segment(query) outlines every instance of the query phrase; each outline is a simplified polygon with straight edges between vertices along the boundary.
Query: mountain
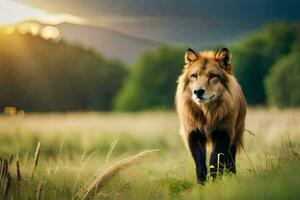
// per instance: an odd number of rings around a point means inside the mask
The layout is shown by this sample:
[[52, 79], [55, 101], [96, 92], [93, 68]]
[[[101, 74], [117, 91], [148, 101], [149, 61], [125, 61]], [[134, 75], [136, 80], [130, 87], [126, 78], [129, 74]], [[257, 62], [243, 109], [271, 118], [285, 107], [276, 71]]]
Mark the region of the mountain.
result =
[[67, 42], [74, 44], [79, 45], [87, 49], [93, 49], [99, 54], [111, 59], [117, 59], [122, 61], [127, 64], [133, 64], [139, 56], [144, 50], [156, 48], [162, 44], [162, 42], [155, 41], [150, 39], [146, 39], [134, 36], [124, 33], [96, 26], [82, 24], [62, 23], [55, 25], [42, 23], [38, 21], [34, 20], [27, 20], [22, 22], [3, 27], [0, 26], [1, 30], [5, 30], [11, 33], [16, 30], [22, 33], [26, 33], [29, 32], [34, 35], [39, 35], [45, 39], [49, 39], [54, 37], [55, 39], [60, 38]]
[[161, 45], [161, 43], [156, 41], [140, 38], [119, 32], [95, 26], [87, 25], [80, 25], [68, 23], [62, 23], [55, 26], [59, 29], [61, 35], [64, 40], [81, 45], [87, 48], [93, 48], [99, 53], [109, 58], [114, 58], [119, 59], [127, 64], [131, 64], [136, 61], [140, 53], [147, 49], [151, 49], [157, 47]]

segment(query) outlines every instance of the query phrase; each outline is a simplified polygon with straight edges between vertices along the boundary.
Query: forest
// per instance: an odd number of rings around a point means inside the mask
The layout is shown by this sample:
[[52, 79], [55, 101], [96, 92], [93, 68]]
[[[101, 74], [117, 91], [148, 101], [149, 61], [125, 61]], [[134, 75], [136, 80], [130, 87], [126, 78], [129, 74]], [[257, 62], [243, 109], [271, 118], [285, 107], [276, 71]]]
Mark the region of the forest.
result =
[[[184, 52], [188, 47], [184, 46], [164, 45], [153, 50], [146, 50], [131, 67], [115, 59], [108, 59], [91, 49], [68, 43], [63, 40], [57, 42], [50, 39], [46, 40], [40, 37], [16, 32], [12, 34], [6, 34], [0, 31], [0, 101], [2, 106], [13, 106], [26, 111], [76, 111], [93, 110], [110, 111], [114, 110], [121, 111], [133, 111], [155, 109], [174, 109], [174, 96], [177, 78], [181, 72], [184, 61]], [[294, 107], [300, 105], [300, 92], [298, 88], [300, 81], [298, 77], [300, 70], [299, 64], [300, 58], [300, 23], [277, 22], [266, 26], [259, 31], [249, 34], [239, 40], [229, 44], [220, 44], [205, 48], [217, 50], [225, 46], [231, 50], [234, 74], [242, 87], [249, 105], [256, 106]]]

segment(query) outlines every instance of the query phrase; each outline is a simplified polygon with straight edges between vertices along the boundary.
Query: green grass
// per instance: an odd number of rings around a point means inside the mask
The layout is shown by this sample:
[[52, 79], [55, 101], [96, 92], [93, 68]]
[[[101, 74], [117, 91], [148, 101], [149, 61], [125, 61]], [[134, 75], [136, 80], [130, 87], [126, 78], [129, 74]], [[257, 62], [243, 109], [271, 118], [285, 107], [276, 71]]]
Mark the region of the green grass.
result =
[[[28, 114], [23, 117], [0, 115], [0, 156], [10, 160], [9, 169], [12, 181], [9, 193], [9, 199], [35, 199], [41, 184], [42, 188], [41, 199], [69, 199], [81, 199], [82, 193], [76, 194], [93, 180], [98, 171], [113, 164], [118, 160], [132, 155], [146, 149], [160, 149], [139, 164], [125, 169], [108, 181], [91, 199], [137, 199], [160, 199], [164, 200], [171, 199], [284, 199], [300, 199], [300, 155], [300, 111], [287, 110], [283, 111], [259, 109], [253, 109], [248, 112], [246, 127], [254, 132], [254, 137], [245, 131], [245, 151], [241, 150], [237, 159], [237, 175], [233, 176], [228, 174], [215, 181], [209, 181], [203, 186], [197, 184], [195, 179], [194, 164], [189, 153], [185, 148], [178, 133], [178, 121], [175, 113], [171, 112], [164, 113], [158, 112], [124, 114], [116, 113], [77, 113], [55, 114]], [[41, 152], [39, 162], [33, 178], [31, 176], [34, 164], [34, 155], [37, 142], [41, 142]], [[20, 161], [22, 180], [17, 182], [16, 173], [16, 159]], [[110, 157], [107, 157], [111, 144], [117, 141]]]

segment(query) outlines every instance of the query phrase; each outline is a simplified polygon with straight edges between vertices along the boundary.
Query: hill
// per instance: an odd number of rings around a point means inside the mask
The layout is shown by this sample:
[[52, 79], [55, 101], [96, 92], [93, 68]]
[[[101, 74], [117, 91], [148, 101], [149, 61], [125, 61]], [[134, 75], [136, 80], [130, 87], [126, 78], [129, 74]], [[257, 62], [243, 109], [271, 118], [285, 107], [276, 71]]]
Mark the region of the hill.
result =
[[119, 32], [95, 26], [87, 25], [79, 25], [68, 23], [63, 23], [56, 26], [60, 31], [62, 36], [65, 40], [73, 43], [77, 43], [86, 47], [93, 48], [98, 52], [109, 58], [116, 58], [120, 60], [130, 64], [134, 62], [143, 50], [160, 46], [161, 43], [151, 40], [144, 39], [133, 36]]

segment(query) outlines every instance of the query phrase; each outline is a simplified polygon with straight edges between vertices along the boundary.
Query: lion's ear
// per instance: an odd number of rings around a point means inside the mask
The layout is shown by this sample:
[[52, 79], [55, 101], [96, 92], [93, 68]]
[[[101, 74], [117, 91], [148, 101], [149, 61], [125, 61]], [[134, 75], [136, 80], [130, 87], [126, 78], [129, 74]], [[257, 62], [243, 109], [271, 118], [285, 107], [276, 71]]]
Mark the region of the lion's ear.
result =
[[190, 48], [185, 52], [185, 64], [188, 64], [193, 61], [197, 59], [198, 58], [198, 54], [193, 50]]
[[216, 53], [216, 58], [222, 68], [226, 70], [227, 72], [231, 73], [231, 55], [228, 49], [226, 48], [222, 48], [221, 50]]

